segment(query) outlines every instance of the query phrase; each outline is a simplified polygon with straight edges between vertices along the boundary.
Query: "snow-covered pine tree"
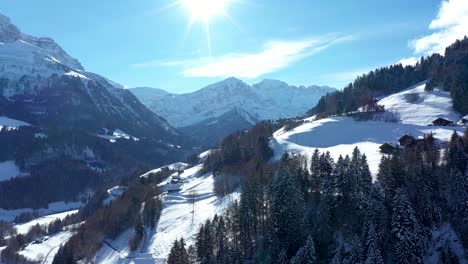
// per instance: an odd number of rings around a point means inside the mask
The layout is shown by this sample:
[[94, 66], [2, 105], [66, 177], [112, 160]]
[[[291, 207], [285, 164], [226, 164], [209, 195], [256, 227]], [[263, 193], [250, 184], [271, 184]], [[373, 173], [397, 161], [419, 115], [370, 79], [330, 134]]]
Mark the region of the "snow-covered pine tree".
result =
[[368, 227], [366, 238], [364, 242], [364, 246], [365, 246], [367, 251], [365, 254], [365, 264], [382, 264], [385, 262], [384, 261], [381, 249], [382, 248], [381, 241], [382, 243], [381, 238], [379, 233], [375, 228], [374, 224], [370, 222], [369, 229]]
[[451, 139], [449, 143], [448, 149], [446, 152], [446, 159], [448, 167], [451, 170], [457, 170], [463, 173], [465, 172], [468, 160], [467, 156], [464, 152], [464, 146], [462, 138], [460, 137], [456, 131], [455, 130], [451, 137]]
[[317, 258], [316, 254], [315, 245], [312, 237], [310, 235], [307, 240], [305, 245], [300, 248], [296, 254], [291, 260], [291, 264], [313, 264], [317, 263]]
[[169, 255], [168, 254], [167, 264], [178, 264], [179, 258], [178, 260], [179, 256], [178, 255], [180, 250], [179, 241], [177, 240], [175, 240], [171, 248]]
[[406, 193], [406, 190], [402, 188], [397, 188], [393, 202], [393, 210], [391, 223], [392, 233], [394, 237], [393, 243], [394, 245], [394, 262], [404, 264], [417, 264], [422, 263], [423, 251], [424, 243], [426, 239], [423, 234], [423, 232], [419, 222], [417, 219], [413, 208]]
[[277, 258], [275, 259], [277, 260], [273, 262], [276, 264], [290, 264], [290, 260], [289, 262], [288, 257], [285, 249], [281, 249], [278, 254]]
[[294, 186], [291, 174], [287, 165], [287, 161], [288, 157], [286, 155], [282, 159], [280, 166], [277, 172], [274, 176], [271, 183], [271, 216], [273, 237], [277, 241], [276, 245], [281, 245], [285, 249], [288, 256], [293, 255], [303, 243], [304, 227], [303, 214], [304, 216], [304, 203], [299, 192]]
[[318, 149], [315, 149], [310, 163], [310, 172], [311, 170], [310, 176], [311, 188], [313, 192], [316, 191], [317, 193], [320, 186], [320, 163], [319, 165], [320, 154]]

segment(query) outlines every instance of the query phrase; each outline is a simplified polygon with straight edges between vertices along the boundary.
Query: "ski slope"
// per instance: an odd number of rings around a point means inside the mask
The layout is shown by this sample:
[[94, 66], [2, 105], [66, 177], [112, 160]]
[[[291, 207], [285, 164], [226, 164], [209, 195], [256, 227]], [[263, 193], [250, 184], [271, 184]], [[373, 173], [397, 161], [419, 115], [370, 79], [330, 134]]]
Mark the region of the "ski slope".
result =
[[[435, 138], [444, 141], [448, 141], [454, 130], [461, 133], [465, 130], [463, 126], [443, 127], [428, 126], [432, 121], [439, 117], [449, 119], [455, 122], [460, 119], [460, 115], [452, 110], [452, 103], [448, 93], [437, 90], [433, 92], [424, 92], [424, 84], [420, 84], [403, 91], [381, 99], [378, 104], [385, 105], [386, 113], [371, 121], [357, 121], [349, 116], [334, 117], [317, 120], [313, 118], [305, 119], [303, 124], [287, 132], [282, 128], [274, 133], [271, 143], [275, 154], [273, 159], [278, 160], [284, 152], [300, 153], [310, 157], [316, 148], [322, 151], [328, 151], [335, 160], [341, 155], [350, 155], [356, 146], [366, 154], [371, 172], [374, 178], [377, 174], [381, 156], [379, 147], [384, 143], [397, 144], [400, 137], [407, 134], [411, 135], [417, 138], [432, 132]], [[389, 113], [398, 118], [394, 122], [385, 122], [385, 117]], [[408, 94], [416, 94], [411, 96], [410, 101]]]
[[[183, 236], [188, 245], [192, 244], [194, 236], [198, 230], [199, 225], [216, 214], [220, 214], [224, 212], [229, 205], [239, 196], [239, 192], [235, 192], [225, 197], [217, 197], [213, 190], [214, 184], [214, 178], [212, 174], [199, 175], [203, 165], [201, 164], [184, 170], [180, 177], [183, 184], [181, 190], [177, 192], [164, 192], [161, 196], [163, 200], [163, 209], [155, 230], [146, 230], [144, 239], [137, 252], [130, 252], [129, 247], [129, 241], [133, 236], [133, 228], [126, 231], [113, 241], [107, 241], [96, 255], [95, 263], [103, 263], [107, 264], [122, 263], [164, 263], [164, 260], [169, 254], [173, 241]], [[170, 181], [170, 177], [160, 184], [161, 189], [165, 191], [165, 185]], [[169, 164], [170, 167], [182, 165], [187, 165], [182, 163]], [[153, 172], [159, 172], [161, 168], [150, 171]], [[141, 176], [145, 177], [150, 173], [147, 173]]]
[[181, 174], [181, 178], [184, 183], [181, 191], [168, 193], [164, 197], [164, 206], [161, 217], [159, 221], [155, 235], [151, 238], [146, 250], [158, 258], [166, 258], [175, 239], [179, 239], [183, 236], [189, 246], [193, 241], [193, 237], [197, 231], [199, 225], [216, 214], [221, 214], [238, 196], [237, 192], [222, 198], [217, 197], [213, 190], [214, 180], [212, 172], [198, 177], [199, 172], [202, 168], [202, 164], [186, 170]]

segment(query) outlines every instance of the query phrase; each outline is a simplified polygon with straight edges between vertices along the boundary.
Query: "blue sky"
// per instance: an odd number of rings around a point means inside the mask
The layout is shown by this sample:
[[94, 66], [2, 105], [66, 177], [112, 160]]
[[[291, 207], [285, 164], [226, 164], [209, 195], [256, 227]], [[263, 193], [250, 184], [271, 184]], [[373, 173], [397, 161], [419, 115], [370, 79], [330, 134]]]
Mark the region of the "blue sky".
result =
[[384, 1], [366, 0], [354, 1], [332, 0], [325, 1], [311, 0], [231, 0], [224, 9], [229, 17], [222, 15], [210, 19], [210, 42], [207, 37], [203, 21], [195, 21], [188, 31], [191, 15], [188, 9], [172, 0], [86, 0], [74, 1], [52, 0], [1, 0], [0, 12], [8, 16], [24, 32], [32, 35], [53, 37], [71, 56], [78, 58], [88, 71], [96, 72], [128, 87], [143, 86], [155, 87], [178, 93], [193, 91], [230, 76], [238, 77], [251, 84], [266, 78], [282, 80], [295, 85], [328, 85], [341, 88], [357, 75], [377, 67], [389, 65], [403, 59], [417, 57], [437, 51], [437, 35], [452, 30], [447, 42], [466, 31], [464, 21], [445, 21], [467, 3], [462, 0], [452, 0], [446, 3], [446, 15], [441, 0], [400, 0]]

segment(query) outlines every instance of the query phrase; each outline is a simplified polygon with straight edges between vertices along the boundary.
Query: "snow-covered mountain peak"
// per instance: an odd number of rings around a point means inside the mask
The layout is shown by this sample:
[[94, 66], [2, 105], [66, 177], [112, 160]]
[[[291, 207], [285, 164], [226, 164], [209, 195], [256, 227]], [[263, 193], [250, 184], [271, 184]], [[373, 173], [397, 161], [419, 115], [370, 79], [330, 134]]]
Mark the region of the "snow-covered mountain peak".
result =
[[230, 77], [222, 81], [209, 85], [201, 90], [204, 91], [202, 90], [211, 91], [216, 91], [229, 92], [227, 91], [234, 92], [238, 91], [237, 92], [248, 89], [250, 85], [248, 85], [241, 80], [234, 77]]
[[263, 120], [272, 120], [291, 117], [300, 116], [315, 105], [320, 98], [327, 93], [336, 90], [328, 87], [321, 87], [324, 89], [304, 89], [289, 85], [281, 81], [273, 80], [265, 80], [259, 84], [252, 86], [236, 78], [231, 77], [220, 82], [215, 83], [192, 93], [182, 94], [167, 94], [155, 89], [130, 89], [150, 110], [163, 116], [172, 124], [198, 139], [209, 136], [204, 144], [212, 145], [237, 129], [243, 129]]
[[61, 74], [69, 68], [79, 71], [84, 71], [84, 69], [78, 60], [72, 57], [63, 50], [53, 39], [46, 37], [37, 37], [28, 35], [21, 32], [11, 21], [7, 16], [0, 14], [0, 42], [4, 43], [0, 47], [0, 66], [2, 66], [2, 70], [0, 74], [3, 77], [7, 76], [10, 80], [16, 77], [20, 78], [30, 69], [31, 74], [38, 75], [42, 77], [48, 77], [54, 73]]
[[271, 79], [265, 79], [260, 82], [256, 84], [252, 85], [256, 88], [259, 89], [268, 89], [284, 87], [288, 87], [289, 85], [283, 81]]
[[0, 41], [4, 43], [13, 41], [19, 38], [20, 38], [21, 33], [20, 31], [15, 25], [11, 24], [11, 22], [10, 18], [1, 14], [0, 15]]
[[10, 24], [11, 22], [10, 23], [10, 18], [2, 14], [0, 14], [0, 26], [4, 25], [5, 24]]

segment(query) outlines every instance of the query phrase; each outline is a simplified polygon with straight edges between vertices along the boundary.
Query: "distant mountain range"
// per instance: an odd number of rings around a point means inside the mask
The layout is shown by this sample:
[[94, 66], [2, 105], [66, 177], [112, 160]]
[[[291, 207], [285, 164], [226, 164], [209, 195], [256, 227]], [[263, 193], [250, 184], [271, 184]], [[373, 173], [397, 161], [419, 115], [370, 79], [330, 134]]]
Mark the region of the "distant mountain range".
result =
[[236, 78], [229, 78], [223, 81], [213, 84], [194, 92], [183, 94], [173, 94], [160, 89], [144, 87], [130, 89], [130, 91], [138, 97], [141, 102], [154, 112], [167, 119], [171, 124], [192, 137], [202, 144], [207, 146], [215, 144], [227, 135], [236, 130], [247, 128], [262, 120], [273, 120], [301, 116], [309, 109], [315, 105], [321, 96], [337, 90], [331, 87], [323, 86], [296, 87], [277, 80], [265, 80], [251, 86]]

